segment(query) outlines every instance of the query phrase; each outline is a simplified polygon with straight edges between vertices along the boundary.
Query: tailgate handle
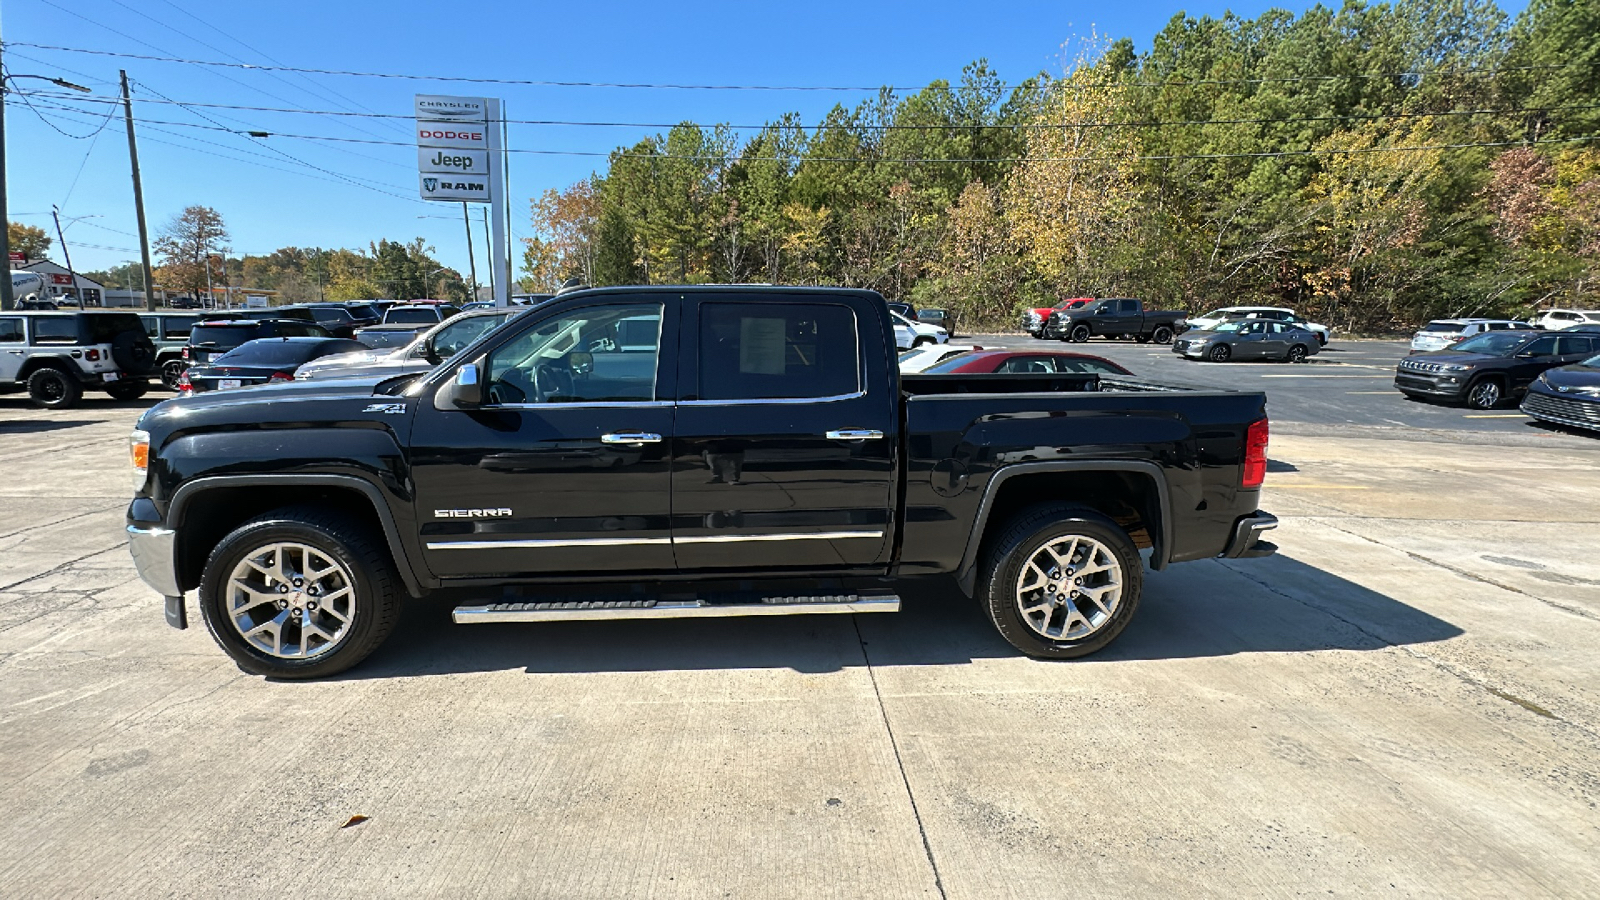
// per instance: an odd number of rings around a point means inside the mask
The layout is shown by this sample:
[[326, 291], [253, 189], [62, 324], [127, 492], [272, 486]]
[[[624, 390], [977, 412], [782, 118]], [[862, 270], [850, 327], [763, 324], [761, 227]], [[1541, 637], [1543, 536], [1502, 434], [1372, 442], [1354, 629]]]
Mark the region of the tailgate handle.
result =
[[873, 439], [882, 439], [884, 435], [883, 431], [867, 429], [839, 429], [826, 432], [826, 438], [833, 440], [857, 441]]
[[608, 444], [631, 444], [658, 443], [663, 440], [660, 434], [640, 432], [625, 432], [623, 433], [609, 433], [601, 436], [601, 442]]

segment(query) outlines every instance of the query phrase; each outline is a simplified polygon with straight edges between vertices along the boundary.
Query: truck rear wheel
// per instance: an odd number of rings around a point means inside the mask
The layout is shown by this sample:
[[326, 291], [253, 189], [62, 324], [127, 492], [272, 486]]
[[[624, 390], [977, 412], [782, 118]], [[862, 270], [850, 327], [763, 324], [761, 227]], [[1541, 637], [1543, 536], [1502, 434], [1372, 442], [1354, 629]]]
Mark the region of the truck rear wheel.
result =
[[985, 554], [977, 592], [992, 622], [1007, 641], [1030, 657], [1049, 659], [1077, 658], [1096, 652], [1113, 641], [1133, 617], [1142, 594], [1142, 563], [1132, 540], [1117, 524], [1096, 511], [1064, 505], [1047, 505], [1028, 509], [1009, 522]]
[[57, 368], [45, 367], [35, 371], [27, 378], [27, 387], [30, 398], [35, 405], [49, 409], [65, 409], [76, 405], [82, 396], [82, 386], [72, 375]]
[[1172, 342], [1174, 335], [1173, 329], [1167, 326], [1163, 325], [1155, 328], [1151, 334], [1151, 338], [1155, 343], [1164, 345]]
[[199, 605], [208, 629], [223, 650], [247, 673], [286, 679], [311, 679], [337, 674], [360, 662], [381, 644], [395, 625], [399, 606], [398, 575], [385, 545], [362, 524], [323, 508], [296, 507], [273, 511], [249, 520], [225, 537], [210, 554], [199, 588]]

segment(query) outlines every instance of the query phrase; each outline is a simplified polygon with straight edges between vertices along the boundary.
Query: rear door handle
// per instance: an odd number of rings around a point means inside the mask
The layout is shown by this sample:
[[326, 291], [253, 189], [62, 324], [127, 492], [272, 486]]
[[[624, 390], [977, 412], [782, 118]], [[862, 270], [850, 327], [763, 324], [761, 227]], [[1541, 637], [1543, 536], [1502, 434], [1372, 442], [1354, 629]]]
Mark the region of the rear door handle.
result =
[[883, 431], [867, 429], [839, 429], [826, 432], [826, 437], [831, 440], [845, 440], [854, 441], [874, 439], [882, 439], [884, 435]]
[[608, 444], [633, 444], [658, 443], [663, 440], [660, 434], [640, 432], [624, 432], [622, 433], [609, 433], [601, 436], [601, 442]]

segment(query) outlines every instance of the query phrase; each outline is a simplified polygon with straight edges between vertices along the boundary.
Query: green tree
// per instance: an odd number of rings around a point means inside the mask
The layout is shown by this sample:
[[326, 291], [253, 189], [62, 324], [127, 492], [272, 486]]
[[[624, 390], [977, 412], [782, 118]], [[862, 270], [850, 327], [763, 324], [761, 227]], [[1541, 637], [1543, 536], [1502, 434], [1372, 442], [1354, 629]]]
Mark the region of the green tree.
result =
[[43, 228], [8, 221], [7, 225], [9, 246], [12, 252], [21, 253], [30, 260], [45, 259], [53, 239], [48, 236]]

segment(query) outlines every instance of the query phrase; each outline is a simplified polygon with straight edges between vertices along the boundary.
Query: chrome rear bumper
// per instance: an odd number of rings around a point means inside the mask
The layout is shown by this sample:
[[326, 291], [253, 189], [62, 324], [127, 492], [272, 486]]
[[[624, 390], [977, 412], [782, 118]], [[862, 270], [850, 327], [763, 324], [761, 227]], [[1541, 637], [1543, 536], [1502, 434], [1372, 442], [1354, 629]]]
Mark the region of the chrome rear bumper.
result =
[[1277, 527], [1279, 521], [1275, 516], [1258, 510], [1254, 515], [1243, 517], [1236, 523], [1232, 539], [1222, 555], [1226, 558], [1253, 558], [1273, 555], [1278, 549], [1275, 544], [1261, 540], [1262, 535], [1267, 531]]

